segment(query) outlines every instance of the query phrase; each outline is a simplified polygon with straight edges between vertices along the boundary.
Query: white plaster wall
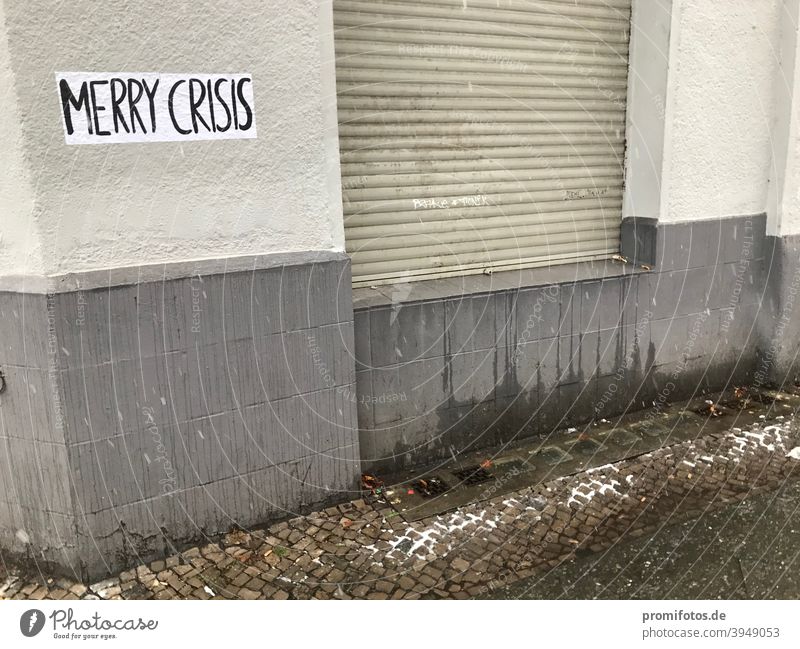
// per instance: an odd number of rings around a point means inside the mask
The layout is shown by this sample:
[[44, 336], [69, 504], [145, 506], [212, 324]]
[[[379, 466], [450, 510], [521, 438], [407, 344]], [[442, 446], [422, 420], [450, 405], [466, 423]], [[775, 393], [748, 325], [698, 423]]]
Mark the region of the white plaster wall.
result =
[[25, 162], [17, 99], [14, 87], [6, 34], [1, 28], [5, 21], [5, 10], [0, 3], [0, 99], [2, 106], [0, 113], [0, 142], [2, 146], [2, 172], [0, 176], [0, 276], [20, 277], [42, 274], [43, 265], [35, 221], [34, 198], [28, 166]]
[[770, 182], [767, 212], [769, 233], [777, 235], [800, 234], [800, 114], [800, 60], [800, 40], [798, 36], [798, 24], [800, 20], [800, 2], [796, 0], [784, 0], [782, 10], [780, 50], [781, 69], [775, 85], [776, 112], [773, 130], [773, 146], [774, 156]]
[[[313, 0], [259, 0], [172, 2], [157, 0], [105, 0], [101, 2], [6, 2], [8, 42], [28, 165], [34, 192], [46, 274], [152, 263], [299, 250], [344, 250], [339, 182], [338, 157], [331, 161], [331, 138], [335, 138], [335, 102], [328, 96], [335, 91], [329, 80], [332, 35], [322, 27], [330, 20], [330, 7]], [[227, 73], [244, 72], [253, 74], [258, 132], [257, 140], [76, 146], [65, 146], [54, 77], [56, 71], [144, 71]], [[12, 205], [20, 220], [29, 219], [34, 208], [22, 198]]]
[[630, 51], [629, 56], [630, 68], [627, 99], [626, 152], [626, 177], [623, 207], [623, 216], [658, 218], [661, 212], [661, 192], [662, 186], [665, 124], [672, 0], [634, 0], [632, 6]]
[[778, 73], [781, 0], [674, 0], [667, 104], [661, 220], [678, 221], [760, 213], [766, 209], [768, 179], [772, 156], [770, 133], [774, 116], [774, 81]]
[[[784, 183], [782, 187], [781, 206], [774, 219], [770, 219], [770, 233], [780, 236], [793, 235], [800, 235], [800, 116], [798, 112], [800, 108], [800, 61], [796, 61], [794, 71], [793, 100], [791, 104], [789, 142], [786, 161]], [[795, 55], [800, 59], [800, 49]]]

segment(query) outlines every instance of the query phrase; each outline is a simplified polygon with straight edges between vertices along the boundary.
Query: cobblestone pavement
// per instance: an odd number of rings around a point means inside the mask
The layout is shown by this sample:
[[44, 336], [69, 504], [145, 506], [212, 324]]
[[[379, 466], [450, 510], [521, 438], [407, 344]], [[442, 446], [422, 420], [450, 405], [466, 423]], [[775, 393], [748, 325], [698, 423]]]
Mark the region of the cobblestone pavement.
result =
[[800, 450], [794, 422], [786, 422], [715, 434], [669, 446], [641, 456], [544, 483], [409, 524], [389, 504], [373, 496], [280, 523], [261, 531], [233, 531], [219, 541], [132, 569], [89, 587], [64, 579], [25, 579], [18, 572], [0, 577], [0, 597], [16, 599], [227, 599], [397, 599], [481, 597], [497, 587], [539, 574], [581, 554], [605, 550], [624, 538], [643, 536], [669, 521], [677, 522], [781, 486], [800, 475]]
[[691, 600], [800, 599], [800, 574], [797, 569], [800, 558], [800, 481], [788, 481], [776, 491], [761, 493], [707, 512], [703, 516], [664, 526], [655, 533], [620, 543], [600, 553], [588, 553], [566, 562], [554, 569], [508, 585], [501, 585], [487, 594], [486, 599], [677, 599]]

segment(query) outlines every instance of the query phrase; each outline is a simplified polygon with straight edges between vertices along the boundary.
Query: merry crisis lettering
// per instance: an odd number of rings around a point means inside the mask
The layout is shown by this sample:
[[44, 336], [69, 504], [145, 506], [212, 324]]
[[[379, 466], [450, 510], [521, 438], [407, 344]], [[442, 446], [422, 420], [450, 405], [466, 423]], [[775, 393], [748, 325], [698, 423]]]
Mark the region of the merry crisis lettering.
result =
[[247, 74], [214, 74], [108, 73], [87, 73], [70, 72], [56, 74], [66, 144], [83, 144], [257, 138], [252, 76]]

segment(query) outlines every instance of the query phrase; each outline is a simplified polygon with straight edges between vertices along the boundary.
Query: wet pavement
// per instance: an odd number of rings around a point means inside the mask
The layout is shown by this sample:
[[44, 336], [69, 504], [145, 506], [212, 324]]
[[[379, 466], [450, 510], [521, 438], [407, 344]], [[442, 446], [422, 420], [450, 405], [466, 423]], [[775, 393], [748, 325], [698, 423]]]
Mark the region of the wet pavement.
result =
[[775, 492], [759, 495], [680, 524], [666, 525], [652, 536], [621, 541], [602, 553], [579, 556], [544, 575], [538, 575], [514, 584], [496, 587], [486, 598], [494, 599], [800, 599], [800, 482], [791, 482]]
[[386, 479], [388, 501], [405, 520], [417, 521], [496, 496], [513, 492], [526, 487], [641, 455], [681, 442], [736, 428], [748, 430], [752, 426], [783, 421], [800, 409], [800, 393], [777, 393], [771, 390], [751, 391], [746, 388], [733, 388], [725, 392], [699, 396], [684, 403], [666, 404], [648, 411], [628, 413], [620, 417], [589, 422], [581, 426], [555, 431], [549, 435], [524, 438], [497, 448], [476, 450], [433, 466], [423, 467]]

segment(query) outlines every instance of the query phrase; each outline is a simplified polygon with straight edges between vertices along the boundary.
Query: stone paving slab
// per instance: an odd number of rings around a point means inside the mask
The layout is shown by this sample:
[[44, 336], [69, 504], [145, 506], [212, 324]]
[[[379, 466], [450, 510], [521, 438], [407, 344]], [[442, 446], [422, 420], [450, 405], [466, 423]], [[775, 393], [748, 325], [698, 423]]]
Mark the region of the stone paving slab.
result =
[[371, 496], [286, 521], [260, 531], [233, 531], [220, 540], [129, 570], [91, 586], [60, 578], [27, 579], [17, 571], [0, 577], [0, 597], [10, 599], [399, 599], [480, 597], [499, 581], [510, 583], [546, 571], [584, 552], [600, 552], [625, 538], [643, 536], [667, 522], [698, 516], [707, 510], [773, 489], [800, 475], [800, 451], [794, 419], [772, 424], [710, 434], [695, 440], [687, 440], [655, 451], [461, 507], [448, 513], [408, 523], [383, 499]]

